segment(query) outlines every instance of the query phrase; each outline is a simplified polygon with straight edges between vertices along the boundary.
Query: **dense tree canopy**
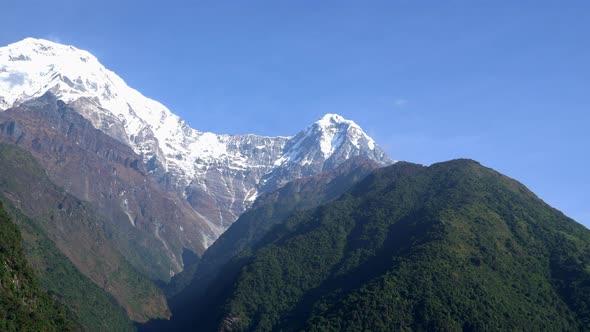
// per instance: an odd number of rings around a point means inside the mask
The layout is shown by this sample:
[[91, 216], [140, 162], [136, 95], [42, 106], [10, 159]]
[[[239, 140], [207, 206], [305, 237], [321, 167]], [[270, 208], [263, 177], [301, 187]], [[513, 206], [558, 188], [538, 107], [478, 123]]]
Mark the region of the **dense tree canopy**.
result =
[[70, 331], [80, 329], [66, 312], [65, 308], [59, 304], [44, 291], [40, 287], [31, 268], [26, 260], [21, 243], [20, 233], [16, 225], [12, 223], [5, 211], [3, 206], [0, 202], [0, 331]]
[[590, 231], [547, 205], [519, 183], [470, 160], [456, 160], [426, 167], [402, 162], [376, 171], [338, 200], [315, 209], [294, 214], [267, 234], [255, 249], [237, 256], [226, 268], [232, 278], [220, 278], [210, 288], [223, 290], [221, 299], [206, 298], [213, 303], [195, 316], [206, 330], [305, 330], [380, 331], [403, 330], [590, 330]]

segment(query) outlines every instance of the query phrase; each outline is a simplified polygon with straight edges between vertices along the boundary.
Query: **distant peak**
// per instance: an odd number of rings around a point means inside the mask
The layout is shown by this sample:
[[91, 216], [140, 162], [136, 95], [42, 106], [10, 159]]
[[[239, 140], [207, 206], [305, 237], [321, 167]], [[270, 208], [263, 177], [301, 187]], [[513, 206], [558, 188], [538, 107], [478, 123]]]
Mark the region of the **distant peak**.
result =
[[20, 41], [13, 43], [14, 44], [53, 44], [54, 42], [44, 39], [29, 37], [27, 37]]
[[340, 115], [332, 113], [327, 113], [329, 114], [325, 114], [322, 118], [315, 122], [320, 128], [327, 128], [331, 127], [335, 125], [343, 124], [347, 124], [349, 126], [359, 127], [354, 121], [346, 119]]
[[304, 137], [312, 135], [319, 135], [320, 148], [326, 160], [341, 146], [347, 142], [351, 144], [357, 149], [361, 149], [361, 143], [369, 150], [374, 151], [376, 146], [374, 140], [365, 133], [354, 121], [346, 119], [338, 114], [328, 113], [308, 127], [304, 133]]
[[327, 113], [318, 120], [317, 122], [336, 122], [336, 123], [348, 121], [345, 118], [338, 114], [332, 113]]
[[79, 54], [88, 58], [93, 57], [89, 52], [82, 50], [70, 45], [67, 45], [44, 39], [28, 37], [20, 41], [10, 44], [5, 47], [0, 48], [0, 53], [7, 52], [14, 55], [35, 56], [50, 56], [48, 57], [62, 56], [68, 54]]
[[59, 45], [48, 40], [32, 38], [33, 37], [29, 37], [24, 39], [10, 44], [5, 47], [10, 49], [17, 48], [32, 48], [44, 46], [47, 47], [51, 47], [56, 46], [53, 44]]
[[28, 37], [24, 39], [13, 43], [8, 45], [9, 49], [10, 47], [19, 46], [33, 46], [44, 47], [42, 46], [49, 47], [56, 47], [60, 48], [63, 47], [68, 48], [75, 49], [75, 47], [68, 45], [66, 45], [56, 42], [45, 39], [36, 38], [30, 37]]
[[337, 122], [346, 121], [346, 119], [340, 115], [338, 114], [332, 113], [328, 113], [321, 117], [319, 121], [335, 121]]

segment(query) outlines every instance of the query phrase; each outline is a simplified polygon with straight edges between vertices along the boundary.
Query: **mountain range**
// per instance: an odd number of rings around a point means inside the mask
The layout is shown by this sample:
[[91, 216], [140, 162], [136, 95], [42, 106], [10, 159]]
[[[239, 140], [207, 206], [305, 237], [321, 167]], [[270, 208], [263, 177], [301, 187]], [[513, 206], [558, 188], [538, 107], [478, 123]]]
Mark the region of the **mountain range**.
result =
[[[381, 166], [394, 163], [357, 124], [336, 114], [328, 114], [295, 135], [275, 137], [252, 135], [223, 135], [192, 129], [163, 105], [142, 95], [105, 67], [92, 54], [74, 47], [38, 39], [28, 38], [0, 49], [0, 141], [15, 159], [5, 158], [7, 170], [20, 173], [0, 188], [5, 200], [33, 221], [82, 274], [113, 296], [135, 322], [167, 316], [167, 309], [151, 282], [165, 282], [183, 270], [192, 257], [198, 257], [260, 196], [283, 186], [290, 181], [332, 170], [354, 157], [363, 157]], [[31, 188], [37, 188], [37, 202], [27, 201]], [[27, 166], [20, 170], [13, 160], [27, 160]], [[90, 222], [77, 223], [73, 216], [82, 216]], [[147, 291], [139, 291], [133, 284], [143, 285]], [[46, 222], [55, 220], [60, 215], [60, 223]]]
[[[173, 306], [173, 320], [156, 322], [143, 328], [147, 331], [184, 330], [225, 331], [586, 331], [590, 328], [590, 231], [546, 204], [521, 184], [471, 160], [454, 160], [428, 166], [401, 162], [389, 167], [377, 169], [344, 191], [338, 198], [308, 209], [287, 209], [293, 212], [277, 219], [269, 215], [297, 197], [307, 195], [316, 196], [327, 185], [316, 182], [317, 186], [286, 194], [284, 198], [266, 200], [257, 208], [245, 213], [203, 257], [203, 268], [197, 269], [194, 287], [179, 305]], [[241, 243], [230, 259], [210, 259], [222, 253], [214, 247], [232, 246], [236, 242]], [[264, 227], [266, 220], [275, 220], [274, 226], [253, 237], [250, 224], [257, 222]], [[217, 274], [211, 277], [212, 265]]]
[[202, 330], [207, 331], [375, 331], [590, 330], [590, 231], [546, 204], [522, 184], [472, 160], [460, 159], [426, 166], [392, 160], [355, 122], [330, 112], [294, 135], [272, 137], [249, 134], [218, 134], [194, 129], [163, 105], [132, 88], [88, 51], [44, 40], [29, 38], [0, 48], [0, 316], [0, 330], [134, 331]]
[[[5, 140], [19, 144], [27, 150], [38, 151], [33, 146], [41, 131], [59, 128], [57, 123], [45, 127], [40, 123], [49, 122], [46, 110], [67, 109], [82, 116], [69, 115], [82, 129], [76, 133], [83, 137], [72, 137], [72, 122], [62, 125], [65, 144], [79, 145], [88, 136], [95, 135], [96, 146], [83, 146], [73, 154], [79, 157], [90, 151], [93, 159], [105, 159], [110, 162], [123, 160], [127, 168], [135, 169], [141, 175], [133, 183], [121, 183], [121, 173], [106, 175], [111, 171], [105, 170], [95, 179], [90, 179], [97, 173], [69, 178], [64, 173], [78, 172], [55, 160], [48, 161], [49, 174], [54, 181], [79, 197], [105, 208], [111, 214], [124, 214], [132, 227], [148, 223], [152, 236], [158, 240], [169, 261], [167, 271], [157, 277], [165, 279], [183, 269], [182, 252], [185, 248], [197, 254], [203, 253], [240, 214], [246, 210], [260, 193], [277, 188], [292, 180], [335, 168], [350, 157], [363, 155], [383, 165], [393, 162], [358, 125], [335, 114], [328, 114], [294, 136], [268, 137], [253, 135], [223, 135], [195, 130], [161, 104], [144, 96], [130, 87], [118, 76], [101, 65], [95, 57], [86, 51], [48, 41], [29, 38], [0, 49], [0, 104]], [[158, 212], [170, 209], [142, 197], [140, 203], [136, 192], [141, 182], [150, 187], [149, 196], [164, 196], [166, 201], [178, 206], [181, 216], [163, 216]], [[27, 128], [23, 117], [32, 116], [27, 110], [38, 110], [39, 119]], [[105, 176], [113, 178], [102, 186], [96, 182], [105, 182]], [[105, 151], [97, 151], [98, 145], [105, 146]], [[55, 158], [51, 149], [46, 157]], [[158, 211], [147, 211], [153, 206], [157, 206]], [[65, 118], [53, 118], [60, 123]]]
[[221, 135], [193, 129], [163, 105], [142, 95], [130, 87], [117, 75], [100, 64], [96, 57], [85, 51], [48, 41], [29, 38], [0, 49], [0, 109], [8, 109], [50, 92], [81, 114], [96, 128], [131, 148], [147, 166], [147, 172], [165, 188], [175, 190], [197, 210], [208, 226], [201, 240], [202, 247], [206, 248], [247, 208], [262, 191], [282, 185], [292, 179], [317, 173], [338, 165], [351, 156], [362, 154], [386, 165], [392, 161], [358, 125], [335, 114], [328, 114], [295, 136], [269, 137], [254, 135]]

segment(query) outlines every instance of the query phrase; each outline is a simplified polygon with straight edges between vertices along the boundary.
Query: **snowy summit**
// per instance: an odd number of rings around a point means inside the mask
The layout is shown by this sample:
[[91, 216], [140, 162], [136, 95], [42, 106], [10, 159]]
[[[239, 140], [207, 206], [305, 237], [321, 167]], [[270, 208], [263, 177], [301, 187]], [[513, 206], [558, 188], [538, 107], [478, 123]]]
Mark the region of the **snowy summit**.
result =
[[[158, 179], [166, 178], [172, 185], [215, 230], [215, 235], [205, 241], [207, 246], [233, 222], [250, 205], [260, 192], [278, 187], [295, 178], [312, 175], [337, 166], [350, 157], [363, 155], [384, 165], [393, 162], [357, 124], [336, 114], [327, 114], [295, 136], [269, 137], [254, 135], [225, 135], [199, 131], [190, 127], [161, 103], [146, 97], [126, 84], [119, 76], [104, 67], [95, 56], [86, 51], [42, 39], [29, 38], [0, 48], [0, 110], [5, 110], [42, 95], [49, 91], [71, 106], [100, 130], [129, 146], [143, 159], [152, 175]], [[203, 211], [202, 206], [207, 206], [209, 210]]]

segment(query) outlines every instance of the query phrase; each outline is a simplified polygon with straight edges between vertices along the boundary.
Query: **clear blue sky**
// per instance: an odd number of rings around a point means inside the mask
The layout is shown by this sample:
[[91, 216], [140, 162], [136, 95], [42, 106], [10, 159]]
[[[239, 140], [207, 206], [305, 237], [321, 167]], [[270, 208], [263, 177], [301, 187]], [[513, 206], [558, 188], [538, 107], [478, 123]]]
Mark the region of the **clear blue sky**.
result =
[[4, 45], [30, 36], [67, 43], [91, 51], [107, 66], [144, 94], [162, 102], [197, 129], [226, 133], [255, 133], [269, 135], [292, 135], [325, 113], [334, 112], [356, 121], [395, 159], [427, 164], [459, 157], [473, 158], [523, 182], [543, 199], [589, 227], [590, 223], [590, 1], [510, 1], [506, 0], [422, 1], [122, 1], [33, 1], [3, 1], [0, 44]]

